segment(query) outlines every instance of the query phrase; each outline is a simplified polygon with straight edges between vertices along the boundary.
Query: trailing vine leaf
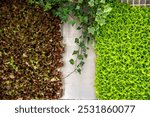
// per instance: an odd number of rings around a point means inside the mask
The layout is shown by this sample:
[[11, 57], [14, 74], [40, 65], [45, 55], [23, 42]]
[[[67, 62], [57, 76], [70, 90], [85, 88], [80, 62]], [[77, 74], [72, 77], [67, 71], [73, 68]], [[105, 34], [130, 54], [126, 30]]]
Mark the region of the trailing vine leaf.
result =
[[80, 54], [77, 56], [79, 60], [83, 60], [83, 56], [84, 55]]
[[108, 5], [104, 6], [104, 12], [108, 12], [107, 13], [111, 12], [112, 8]]
[[29, 0], [30, 5], [31, 4], [35, 3], [35, 1], [33, 0]]
[[81, 3], [79, 4], [83, 3], [84, 0], [78, 0], [78, 3]]
[[81, 73], [81, 68], [77, 68], [77, 71], [80, 75]]
[[71, 59], [69, 60], [70, 64], [74, 65], [74, 59]]
[[76, 9], [79, 10], [80, 8], [79, 4], [78, 6], [77, 4]]
[[101, 3], [105, 4], [105, 0], [100, 0]]
[[78, 65], [77, 67], [79, 68], [80, 67], [84, 67], [82, 66], [86, 63], [83, 61], [81, 61]]
[[75, 20], [69, 20], [67, 23], [72, 25], [73, 26], [78, 22]]
[[93, 7], [95, 2], [94, 0], [90, 0], [88, 3], [90, 7]]
[[44, 6], [44, 11], [47, 11], [51, 9], [52, 8], [51, 3], [47, 2], [46, 3]]
[[94, 35], [95, 31], [95, 28], [93, 27], [88, 27], [88, 33]]
[[81, 26], [79, 26], [78, 25], [77, 30], [80, 30], [81, 28]]
[[78, 54], [80, 52], [78, 50], [74, 50], [72, 55]]
[[79, 38], [75, 38], [75, 43], [79, 44]]
[[88, 54], [84, 53], [84, 57], [87, 58], [88, 56]]
[[85, 44], [84, 41], [82, 41], [79, 43], [79, 47], [81, 47], [81, 49], [85, 48]]

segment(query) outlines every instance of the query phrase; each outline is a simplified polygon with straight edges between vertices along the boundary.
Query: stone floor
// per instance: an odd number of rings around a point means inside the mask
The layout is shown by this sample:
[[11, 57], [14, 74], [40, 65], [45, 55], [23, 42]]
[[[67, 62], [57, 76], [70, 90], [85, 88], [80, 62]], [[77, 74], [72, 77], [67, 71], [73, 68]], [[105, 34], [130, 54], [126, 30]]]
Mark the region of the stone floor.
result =
[[[86, 60], [86, 64], [85, 64], [81, 75], [77, 73], [74, 72], [73, 74], [63, 80], [64, 84], [64, 94], [62, 98], [63, 99], [96, 99], [95, 94], [94, 84], [95, 76], [95, 60], [96, 56], [95, 55], [94, 50], [91, 46], [88, 52], [88, 56], [89, 55], [87, 59]], [[77, 26], [72, 26], [68, 24], [64, 24], [63, 27], [62, 31], [63, 33], [64, 42], [66, 50], [65, 51], [64, 57], [63, 57], [65, 65], [64, 66], [62, 69], [63, 75], [64, 77], [68, 75], [70, 73], [75, 69], [74, 66], [69, 63], [70, 58], [73, 58], [72, 53], [77, 47], [77, 46], [74, 42], [74, 40], [75, 38], [80, 36], [81, 34], [82, 33], [77, 30], [76, 29]]]

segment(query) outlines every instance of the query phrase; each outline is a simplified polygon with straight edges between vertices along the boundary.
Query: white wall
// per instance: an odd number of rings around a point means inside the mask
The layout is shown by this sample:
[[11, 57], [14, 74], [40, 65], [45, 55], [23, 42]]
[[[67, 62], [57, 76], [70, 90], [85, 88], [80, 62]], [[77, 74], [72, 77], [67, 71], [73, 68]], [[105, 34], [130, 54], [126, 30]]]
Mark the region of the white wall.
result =
[[[72, 75], [64, 79], [63, 78], [64, 85], [63, 90], [64, 88], [64, 94], [62, 98], [63, 99], [96, 99], [95, 94], [94, 84], [95, 76], [95, 60], [96, 56], [95, 55], [94, 50], [91, 46], [90, 49], [88, 51], [88, 58], [86, 59], [86, 63], [83, 68], [82, 73], [81, 75], [77, 73], [74, 72]], [[74, 57], [72, 55], [72, 53], [73, 51], [78, 48], [74, 41], [75, 38], [80, 36], [81, 35], [81, 31], [76, 30], [77, 25], [72, 27], [72, 26], [68, 24], [64, 24], [62, 29], [64, 42], [65, 46], [65, 53], [63, 59], [65, 65], [64, 66], [62, 69], [63, 74], [64, 78], [66, 76], [75, 69], [74, 66], [69, 63], [70, 58]]]

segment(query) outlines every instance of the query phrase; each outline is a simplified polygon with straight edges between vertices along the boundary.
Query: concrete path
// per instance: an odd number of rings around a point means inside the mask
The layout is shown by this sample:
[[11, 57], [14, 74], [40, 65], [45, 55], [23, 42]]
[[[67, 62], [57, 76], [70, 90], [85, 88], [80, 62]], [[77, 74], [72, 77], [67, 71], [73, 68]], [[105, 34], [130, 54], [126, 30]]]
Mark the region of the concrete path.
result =
[[[90, 49], [88, 51], [88, 57], [86, 60], [86, 64], [85, 64], [81, 75], [77, 73], [74, 72], [71, 76], [68, 77], [63, 80], [64, 84], [64, 94], [62, 98], [60, 99], [96, 99], [95, 94], [94, 84], [95, 76], [95, 55], [94, 50], [91, 46]], [[73, 58], [72, 53], [76, 48], [77, 50], [77, 46], [74, 42], [74, 40], [75, 38], [80, 36], [81, 34], [82, 33], [77, 30], [76, 29], [77, 26], [72, 26], [68, 24], [64, 24], [62, 29], [64, 41], [65, 47], [65, 53], [63, 59], [65, 65], [64, 66], [62, 69], [63, 75], [64, 77], [68, 75], [70, 73], [75, 69], [74, 66], [69, 63], [70, 58]]]

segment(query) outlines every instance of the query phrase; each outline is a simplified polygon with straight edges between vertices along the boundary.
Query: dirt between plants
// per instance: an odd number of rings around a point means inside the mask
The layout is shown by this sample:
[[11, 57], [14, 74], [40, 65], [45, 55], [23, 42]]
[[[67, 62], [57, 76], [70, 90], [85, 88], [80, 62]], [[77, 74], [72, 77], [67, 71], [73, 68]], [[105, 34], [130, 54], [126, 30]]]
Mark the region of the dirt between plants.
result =
[[62, 54], [64, 51], [64, 47], [62, 42], [62, 38], [60, 30], [60, 22], [59, 18], [53, 16], [51, 12], [44, 12], [43, 9], [38, 6], [33, 5], [29, 5], [25, 0], [1, 0], [0, 3], [0, 100], [7, 99], [9, 100], [14, 99], [59, 99], [62, 95], [62, 74], [58, 69], [63, 66], [62, 58]]

